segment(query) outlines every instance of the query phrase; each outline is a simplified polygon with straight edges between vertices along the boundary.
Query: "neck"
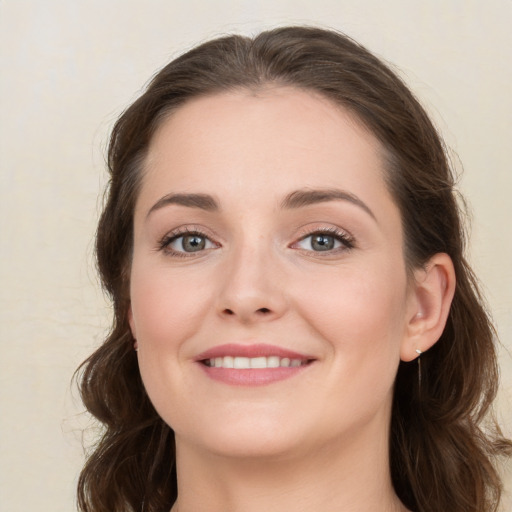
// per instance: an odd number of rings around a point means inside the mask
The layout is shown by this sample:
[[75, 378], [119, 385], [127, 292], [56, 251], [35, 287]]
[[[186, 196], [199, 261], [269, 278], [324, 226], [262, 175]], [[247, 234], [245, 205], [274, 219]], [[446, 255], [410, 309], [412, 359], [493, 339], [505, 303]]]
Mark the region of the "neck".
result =
[[352, 436], [348, 444], [346, 439], [342, 446], [327, 445], [310, 453], [295, 455], [283, 454], [270, 457], [226, 457], [203, 452], [177, 438], [178, 499], [171, 512], [275, 512], [279, 511], [308, 512], [400, 512], [406, 511], [394, 492], [390, 479], [387, 432], [373, 438], [357, 433]]

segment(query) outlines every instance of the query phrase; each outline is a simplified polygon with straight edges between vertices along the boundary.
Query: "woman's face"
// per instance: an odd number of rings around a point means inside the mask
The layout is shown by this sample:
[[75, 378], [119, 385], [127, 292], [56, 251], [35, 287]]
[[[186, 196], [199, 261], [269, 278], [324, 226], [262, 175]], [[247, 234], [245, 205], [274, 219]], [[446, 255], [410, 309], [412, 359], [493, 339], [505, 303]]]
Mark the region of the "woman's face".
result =
[[175, 430], [177, 443], [220, 454], [240, 456], [283, 454], [352, 442], [387, 433], [394, 381], [411, 308], [404, 261], [400, 214], [385, 185], [380, 143], [350, 115], [316, 94], [290, 88], [276, 88], [254, 94], [245, 90], [192, 100], [169, 117], [158, 130], [151, 143], [135, 213], [130, 322], [138, 347], [140, 370], [148, 394], [159, 414]]

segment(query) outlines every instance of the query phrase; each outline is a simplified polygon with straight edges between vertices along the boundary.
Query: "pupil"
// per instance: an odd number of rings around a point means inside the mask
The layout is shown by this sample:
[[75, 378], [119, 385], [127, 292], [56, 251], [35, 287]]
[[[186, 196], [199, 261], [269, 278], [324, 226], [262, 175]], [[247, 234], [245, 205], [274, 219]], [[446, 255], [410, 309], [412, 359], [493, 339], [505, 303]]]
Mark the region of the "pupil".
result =
[[189, 236], [185, 236], [182, 243], [183, 249], [187, 252], [192, 252], [202, 250], [205, 246], [205, 242], [204, 238], [196, 235], [191, 235]]
[[324, 251], [331, 250], [334, 246], [334, 238], [331, 236], [322, 235], [318, 235], [313, 237], [312, 242], [312, 249], [319, 251]]

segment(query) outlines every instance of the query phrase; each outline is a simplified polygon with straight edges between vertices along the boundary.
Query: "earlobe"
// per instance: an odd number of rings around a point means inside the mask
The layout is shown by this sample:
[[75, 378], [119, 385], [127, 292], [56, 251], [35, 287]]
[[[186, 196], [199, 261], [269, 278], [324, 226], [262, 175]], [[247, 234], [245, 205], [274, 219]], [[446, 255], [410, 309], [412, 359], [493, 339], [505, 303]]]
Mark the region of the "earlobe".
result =
[[407, 321], [406, 332], [401, 348], [401, 360], [410, 361], [416, 358], [418, 354], [426, 351], [438, 341], [445, 327], [455, 290], [456, 281], [454, 267], [451, 259], [446, 253], [437, 253], [423, 267], [414, 271], [414, 281], [412, 285], [410, 304]]

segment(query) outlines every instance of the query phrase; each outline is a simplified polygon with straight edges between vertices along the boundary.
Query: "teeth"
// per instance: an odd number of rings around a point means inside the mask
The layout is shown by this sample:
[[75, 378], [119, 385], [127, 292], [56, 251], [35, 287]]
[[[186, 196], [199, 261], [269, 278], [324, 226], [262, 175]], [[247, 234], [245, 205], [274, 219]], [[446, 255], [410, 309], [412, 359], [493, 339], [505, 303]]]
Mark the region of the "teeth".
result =
[[250, 359], [246, 357], [235, 357], [234, 360], [234, 368], [237, 369], [243, 369], [250, 368]]
[[272, 368], [276, 368], [280, 366], [280, 358], [276, 356], [272, 356], [267, 358], [267, 367]]
[[284, 367], [298, 367], [307, 364], [307, 361], [300, 359], [281, 358], [277, 356], [263, 356], [251, 358], [245, 357], [239, 357], [225, 356], [206, 360], [205, 364], [210, 367], [223, 368], [248, 369], [260, 369]]
[[249, 360], [249, 364], [250, 368], [266, 368], [267, 366], [267, 358], [265, 357], [258, 357], [256, 358], [252, 358]]

